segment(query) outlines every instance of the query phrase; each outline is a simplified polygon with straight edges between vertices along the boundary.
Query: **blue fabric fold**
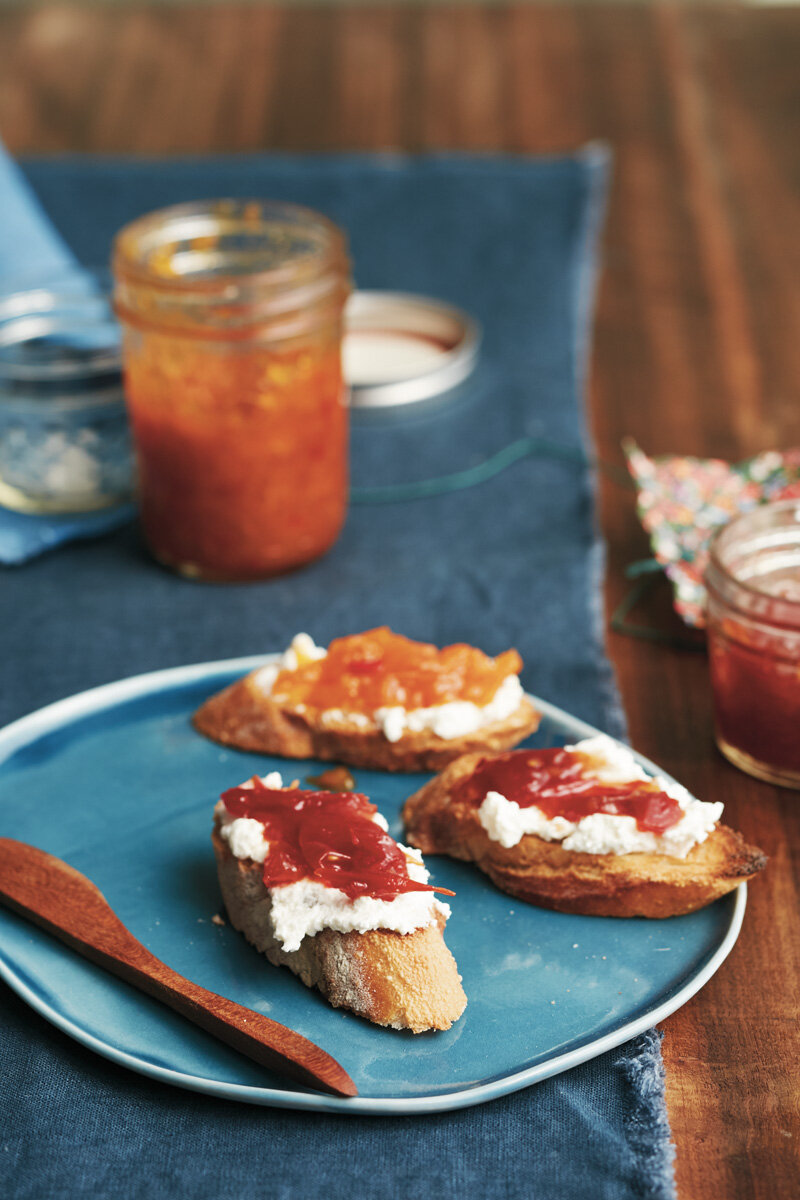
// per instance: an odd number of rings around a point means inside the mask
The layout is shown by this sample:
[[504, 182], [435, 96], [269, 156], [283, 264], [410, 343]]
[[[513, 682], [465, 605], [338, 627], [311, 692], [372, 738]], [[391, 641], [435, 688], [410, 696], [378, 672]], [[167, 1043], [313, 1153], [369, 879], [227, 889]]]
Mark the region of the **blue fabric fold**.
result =
[[122, 505], [109, 510], [64, 516], [25, 514], [0, 508], [0, 563], [7, 565], [17, 565], [25, 563], [46, 551], [69, 542], [100, 536], [116, 529], [132, 520], [136, 511], [132, 505]]
[[[283, 579], [229, 588], [181, 581], [149, 562], [131, 525], [6, 574], [0, 597], [0, 643], [7, 685], [0, 696], [0, 721], [80, 689], [137, 671], [280, 648], [301, 628], [320, 641], [383, 622], [410, 636], [437, 642], [468, 641], [493, 653], [516, 644], [526, 662], [523, 681], [530, 689], [614, 734], [624, 731], [617, 695], [601, 641], [602, 546], [596, 534], [592, 481], [581, 405], [600, 224], [607, 180], [607, 157], [594, 149], [562, 159], [311, 157], [266, 156], [151, 162], [72, 158], [28, 163], [25, 170], [49, 215], [82, 262], [102, 262], [115, 229], [137, 214], [170, 202], [219, 195], [265, 195], [296, 200], [324, 211], [349, 232], [358, 284], [439, 295], [475, 314], [486, 329], [481, 365], [467, 385], [438, 407], [353, 424], [353, 480], [361, 489], [397, 485], [468, 470], [518, 439], [543, 439], [574, 451], [558, 459], [524, 456], [468, 490], [351, 509], [343, 535], [327, 558]], [[658, 1036], [653, 1032], [556, 1078], [477, 1108], [428, 1117], [348, 1118], [249, 1107], [160, 1086], [102, 1060], [46, 1024], [0, 986], [3, 1068], [0, 1084], [0, 1191], [17, 1200], [56, 1200], [93, 1191], [109, 1200], [160, 1199], [186, 1192], [201, 1200], [233, 1200], [251, 1192], [282, 1198], [392, 1200], [471, 1193], [486, 1200], [672, 1197], [671, 1155]], [[0, 832], [14, 832], [0, 807]]]
[[75, 261], [75, 255], [44, 212], [36, 195], [21, 169], [0, 144], [0, 209], [4, 217], [0, 225], [0, 286], [3, 290], [72, 266]]
[[277, 1200], [451, 1200], [466, 1196], [504, 1200], [667, 1200], [672, 1194], [668, 1128], [654, 1144], [651, 1133], [659, 1118], [648, 1107], [649, 1082], [661, 1078], [658, 1036], [652, 1032], [569, 1073], [539, 1083], [524, 1093], [499, 1099], [483, 1107], [427, 1117], [367, 1118], [294, 1113], [223, 1102], [161, 1086], [91, 1055], [33, 1013], [13, 994], [2, 1005], [5, 1035], [4, 1078], [18, 1089], [21, 1104], [13, 1106], [3, 1082], [9, 1112], [0, 1145], [0, 1182], [5, 1178], [7, 1200], [71, 1200], [84, 1195], [142, 1200], [188, 1195], [219, 1200], [239, 1200], [250, 1195]]

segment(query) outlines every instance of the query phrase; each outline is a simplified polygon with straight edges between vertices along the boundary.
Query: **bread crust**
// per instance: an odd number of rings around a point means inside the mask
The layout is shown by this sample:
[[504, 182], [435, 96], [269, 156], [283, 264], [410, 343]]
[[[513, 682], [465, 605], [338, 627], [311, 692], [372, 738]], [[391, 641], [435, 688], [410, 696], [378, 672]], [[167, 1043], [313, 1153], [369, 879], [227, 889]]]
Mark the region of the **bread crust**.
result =
[[564, 912], [598, 916], [662, 918], [694, 912], [722, 896], [765, 867], [766, 859], [761, 851], [746, 844], [740, 834], [727, 826], [718, 825], [704, 842], [693, 847], [685, 859], [650, 853], [596, 855], [565, 850], [561, 844], [525, 834], [518, 844], [507, 849], [489, 837], [479, 820], [476, 806], [451, 798], [456, 784], [471, 774], [484, 755], [472, 754], [460, 758], [408, 799], [403, 811], [407, 842], [425, 853], [441, 853], [475, 863], [501, 890], [535, 905]]
[[467, 1002], [454, 958], [443, 940], [444, 917], [440, 915], [438, 922], [405, 935], [386, 930], [343, 933], [328, 929], [304, 938], [298, 950], [287, 953], [273, 935], [270, 894], [263, 882], [261, 865], [251, 860], [235, 858], [215, 827], [212, 837], [222, 895], [231, 924], [275, 965], [289, 967], [308, 987], [317, 988], [334, 1007], [343, 1007], [377, 1024], [417, 1032], [448, 1029], [463, 1012]]
[[403, 772], [437, 771], [456, 758], [471, 751], [499, 752], [512, 748], [537, 728], [540, 716], [526, 697], [513, 714], [462, 737], [444, 740], [429, 730], [405, 733], [398, 742], [390, 742], [376, 725], [365, 728], [342, 715], [342, 719], [324, 727], [302, 714], [286, 710], [271, 699], [255, 682], [256, 670], [207, 699], [194, 715], [193, 723], [198, 732], [214, 741], [246, 751], [276, 755], [281, 757], [342, 762], [355, 767]]

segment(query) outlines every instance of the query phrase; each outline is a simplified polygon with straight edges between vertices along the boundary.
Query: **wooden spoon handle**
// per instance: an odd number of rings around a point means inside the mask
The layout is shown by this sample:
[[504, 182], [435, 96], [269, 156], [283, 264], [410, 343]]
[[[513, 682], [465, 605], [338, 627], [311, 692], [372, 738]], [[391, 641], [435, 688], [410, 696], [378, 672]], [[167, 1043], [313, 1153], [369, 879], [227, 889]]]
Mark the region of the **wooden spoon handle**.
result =
[[148, 951], [121, 922], [94, 884], [63, 861], [29, 845], [0, 837], [0, 902], [54, 935], [88, 959], [165, 1004], [221, 1040], [262, 1065], [323, 1091], [342, 1096], [357, 1096], [356, 1086], [338, 1062], [320, 1047], [289, 1028], [203, 988], [178, 974]]

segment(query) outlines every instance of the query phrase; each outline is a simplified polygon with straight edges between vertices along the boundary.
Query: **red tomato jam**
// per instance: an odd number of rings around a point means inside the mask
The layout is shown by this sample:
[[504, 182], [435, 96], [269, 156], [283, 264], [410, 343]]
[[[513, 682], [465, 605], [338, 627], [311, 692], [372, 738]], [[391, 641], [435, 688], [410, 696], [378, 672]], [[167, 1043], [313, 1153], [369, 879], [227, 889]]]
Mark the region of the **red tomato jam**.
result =
[[413, 880], [408, 873], [408, 861], [402, 849], [372, 818], [378, 809], [362, 794], [267, 788], [259, 777], [253, 777], [252, 786], [232, 788], [222, 794], [223, 803], [231, 817], [255, 819], [263, 824], [269, 848], [263, 867], [263, 882], [268, 889], [308, 879], [338, 889], [352, 900], [364, 896], [389, 902], [404, 892], [436, 891], [452, 895], [448, 890]]
[[718, 739], [722, 746], [782, 773], [800, 775], [800, 645], [796, 636], [789, 638], [777, 631], [743, 623], [731, 617], [718, 621], [709, 621], [708, 643]]
[[597, 813], [634, 817], [638, 828], [642, 831], [660, 835], [680, 821], [684, 813], [677, 800], [663, 792], [654, 782], [638, 780], [612, 784], [599, 781], [592, 769], [593, 760], [589, 756], [559, 748], [534, 751], [520, 750], [481, 760], [473, 774], [461, 784], [456, 799], [480, 806], [489, 791], [495, 791], [524, 808], [537, 807], [550, 819], [559, 816], [577, 824], [584, 817]]
[[800, 505], [795, 497], [769, 501], [735, 518], [715, 534], [710, 546], [706, 570], [708, 647], [715, 714], [716, 741], [721, 751], [734, 765], [756, 777], [786, 787], [800, 789]]
[[280, 671], [271, 693], [275, 700], [289, 708], [301, 704], [321, 710], [334, 708], [371, 714], [379, 708], [398, 706], [408, 710], [431, 707], [455, 700], [470, 701], [481, 707], [490, 702], [505, 679], [521, 671], [522, 661], [516, 650], [508, 650], [493, 659], [470, 645], [456, 644], [440, 649], [432, 645], [414, 641], [394, 633], [387, 626], [332, 641], [326, 657], [307, 664], [294, 671]]

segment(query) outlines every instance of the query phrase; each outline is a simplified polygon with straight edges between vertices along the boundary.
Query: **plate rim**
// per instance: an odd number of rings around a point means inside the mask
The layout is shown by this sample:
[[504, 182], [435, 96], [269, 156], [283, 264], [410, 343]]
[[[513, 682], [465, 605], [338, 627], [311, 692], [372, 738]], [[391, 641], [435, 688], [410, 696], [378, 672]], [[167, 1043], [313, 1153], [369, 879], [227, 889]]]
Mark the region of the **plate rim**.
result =
[[[730, 954], [741, 930], [747, 899], [747, 886], [744, 882], [737, 887], [727, 931], [711, 957], [674, 994], [623, 1025], [572, 1050], [525, 1069], [479, 1085], [432, 1096], [400, 1098], [370, 1097], [337, 1098], [310, 1091], [259, 1087], [210, 1079], [163, 1067], [108, 1044], [74, 1022], [32, 989], [0, 952], [0, 978], [35, 1011], [67, 1035], [107, 1059], [141, 1074], [188, 1090], [267, 1107], [378, 1116], [425, 1115], [471, 1107], [507, 1095], [565, 1071], [617, 1047], [672, 1015], [704, 986]], [[217, 675], [244, 673], [280, 658], [275, 653], [239, 657], [159, 669], [95, 686], [39, 708], [0, 729], [0, 765], [31, 740], [58, 726], [119, 703]], [[551, 703], [526, 692], [541, 714], [562, 724], [570, 725], [586, 738], [603, 732]], [[635, 750], [633, 754], [642, 766], [671, 780], [672, 776]]]

